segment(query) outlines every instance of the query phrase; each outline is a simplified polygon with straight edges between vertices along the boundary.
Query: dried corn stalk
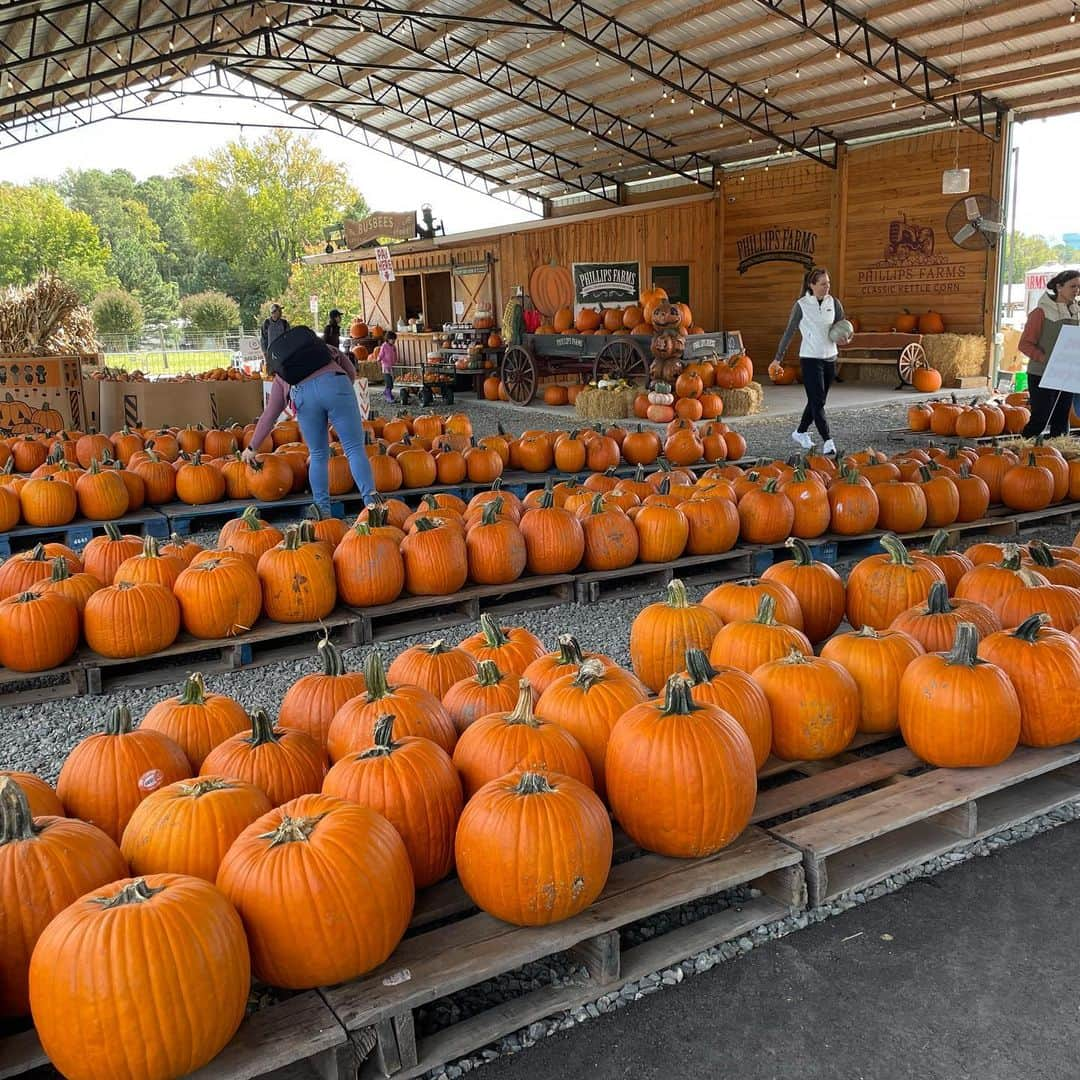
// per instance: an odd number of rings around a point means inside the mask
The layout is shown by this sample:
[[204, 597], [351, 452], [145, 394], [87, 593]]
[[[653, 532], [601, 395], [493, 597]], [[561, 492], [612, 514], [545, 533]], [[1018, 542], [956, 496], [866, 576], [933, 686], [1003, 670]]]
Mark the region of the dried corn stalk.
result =
[[0, 354], [31, 355], [90, 353], [99, 351], [90, 311], [81, 305], [77, 293], [53, 274], [45, 272], [32, 284], [26, 287], [10, 286], [0, 292]]

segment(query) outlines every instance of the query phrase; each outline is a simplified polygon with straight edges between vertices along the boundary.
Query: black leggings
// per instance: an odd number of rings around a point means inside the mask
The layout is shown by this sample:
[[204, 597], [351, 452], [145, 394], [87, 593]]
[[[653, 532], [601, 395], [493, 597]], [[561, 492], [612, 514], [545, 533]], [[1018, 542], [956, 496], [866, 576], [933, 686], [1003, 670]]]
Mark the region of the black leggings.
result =
[[828, 440], [831, 436], [828, 422], [825, 415], [824, 407], [836, 370], [836, 360], [810, 357], [800, 357], [802, 379], [807, 399], [807, 404], [798, 427], [799, 433], [805, 433], [813, 422], [824, 440]]
[[1028, 381], [1031, 415], [1029, 421], [1023, 430], [1024, 437], [1033, 438], [1043, 434], [1049, 421], [1049, 432], [1051, 437], [1068, 435], [1070, 428], [1070, 411], [1074, 397], [1070, 391], [1040, 388], [1041, 375], [1028, 373]]

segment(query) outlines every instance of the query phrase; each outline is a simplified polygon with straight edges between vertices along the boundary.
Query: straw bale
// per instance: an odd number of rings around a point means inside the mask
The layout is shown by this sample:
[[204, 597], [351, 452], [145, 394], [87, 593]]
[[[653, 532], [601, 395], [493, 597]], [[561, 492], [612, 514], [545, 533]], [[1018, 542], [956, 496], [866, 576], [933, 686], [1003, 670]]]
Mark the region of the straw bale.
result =
[[725, 418], [735, 416], [745, 416], [762, 411], [764, 394], [761, 385], [755, 381], [751, 381], [746, 388], [736, 389], [730, 389], [718, 388], [717, 390], [724, 404], [722, 416]]
[[953, 379], [987, 374], [989, 367], [989, 351], [986, 337], [979, 335], [965, 335], [946, 333], [938, 335], [924, 335], [922, 341], [929, 364], [941, 373], [946, 386]]
[[580, 392], [575, 400], [575, 409], [577, 416], [586, 419], [621, 419], [633, 415], [633, 402], [637, 389], [610, 388], [600, 389], [591, 387]]

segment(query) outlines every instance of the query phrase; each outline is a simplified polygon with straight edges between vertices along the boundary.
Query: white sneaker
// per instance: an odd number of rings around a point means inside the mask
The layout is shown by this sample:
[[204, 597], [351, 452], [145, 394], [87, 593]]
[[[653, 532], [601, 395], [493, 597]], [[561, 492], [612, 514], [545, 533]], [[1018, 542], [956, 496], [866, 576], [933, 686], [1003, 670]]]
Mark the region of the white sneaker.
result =
[[810, 450], [813, 446], [813, 441], [811, 435], [807, 432], [794, 431], [791, 435], [792, 441], [805, 450]]
[[836, 448], [833, 440], [831, 439], [826, 440], [822, 449], [822, 454], [826, 456], [836, 453]]

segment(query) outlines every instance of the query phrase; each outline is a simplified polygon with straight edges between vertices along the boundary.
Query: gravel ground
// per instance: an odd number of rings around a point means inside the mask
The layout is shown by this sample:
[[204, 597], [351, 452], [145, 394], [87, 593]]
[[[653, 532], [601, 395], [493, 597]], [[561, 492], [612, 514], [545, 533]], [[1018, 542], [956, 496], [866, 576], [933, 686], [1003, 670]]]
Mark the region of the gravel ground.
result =
[[[779, 937], [903, 886], [913, 878], [931, 875], [962, 860], [991, 853], [1001, 847], [1080, 816], [1080, 807], [1074, 805], [954, 852], [812, 912], [802, 912], [735, 941], [725, 943], [563, 1015], [533, 1024], [490, 1048], [431, 1075], [453, 1079], [504, 1053], [513, 1053], [558, 1030], [624, 1006], [637, 999], [736, 956], [769, 939]], [[0, 710], [0, 722], [4, 735], [0, 749], [0, 768], [31, 770], [53, 782], [70, 747], [100, 727], [108, 710], [121, 701], [139, 718], [156, 702], [180, 691], [179, 681], [158, 686]], [[637, 595], [589, 605], [565, 604], [553, 609], [526, 612], [512, 621], [528, 627], [552, 648], [559, 633], [573, 632], [585, 648], [608, 652], [618, 662], [629, 667], [628, 641], [629, 624], [640, 609], [658, 597]], [[556, 957], [427, 1006], [417, 1017], [422, 1031], [431, 1031], [534, 988], [582, 978], [582, 971], [568, 958]], [[297, 677], [320, 667], [314, 657], [208, 677], [209, 689], [236, 697], [246, 708], [262, 707], [274, 714], [286, 689]], [[885, 450], [883, 431], [903, 424], [908, 397], [896, 405], [835, 411], [831, 420], [843, 446], [854, 447], [878, 443]], [[733, 890], [645, 921], [625, 933], [630, 945], [746, 900], [746, 890]], [[791, 416], [760, 416], [734, 422], [748, 438], [751, 456], [789, 456]], [[471, 416], [478, 435], [494, 432], [498, 420], [514, 431], [522, 426], [523, 413], [507, 406], [469, 401], [456, 406]], [[527, 414], [530, 427], [566, 427], [570, 421], [566, 410], [532, 410]], [[379, 646], [387, 659], [407, 645], [437, 636], [428, 633]], [[1071, 542], [1073, 531], [1057, 525], [1039, 533], [1052, 543]], [[471, 623], [443, 629], [438, 635], [455, 642], [475, 631]], [[346, 650], [347, 663], [359, 667], [367, 648]], [[691, 598], [700, 599], [709, 586], [691, 587]], [[213, 544], [214, 532], [195, 536], [203, 544]], [[839, 565], [845, 571], [854, 560]], [[968, 543], [980, 538], [970, 533]]]

